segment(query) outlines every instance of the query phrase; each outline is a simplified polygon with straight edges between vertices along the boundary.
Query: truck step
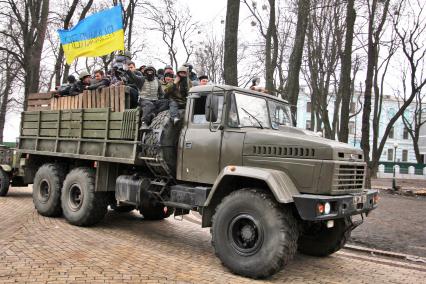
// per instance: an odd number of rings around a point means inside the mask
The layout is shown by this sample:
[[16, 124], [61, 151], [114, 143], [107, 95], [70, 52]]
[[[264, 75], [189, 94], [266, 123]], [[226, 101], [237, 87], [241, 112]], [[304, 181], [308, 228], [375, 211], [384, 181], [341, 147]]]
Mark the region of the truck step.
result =
[[182, 203], [175, 202], [169, 201], [165, 201], [162, 203], [166, 206], [188, 210], [192, 210], [194, 207], [190, 205]]

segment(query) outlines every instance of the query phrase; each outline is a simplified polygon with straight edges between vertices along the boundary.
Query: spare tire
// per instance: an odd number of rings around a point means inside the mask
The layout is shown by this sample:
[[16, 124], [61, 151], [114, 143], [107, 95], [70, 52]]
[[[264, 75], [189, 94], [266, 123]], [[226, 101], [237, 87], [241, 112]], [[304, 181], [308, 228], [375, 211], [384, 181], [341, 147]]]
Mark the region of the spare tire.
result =
[[160, 112], [151, 122], [150, 127], [152, 131], [146, 132], [143, 142], [145, 145], [143, 152], [144, 156], [151, 159], [144, 160], [147, 167], [148, 167], [154, 176], [165, 178], [174, 178], [176, 174], [177, 152], [177, 146], [181, 127], [181, 123], [175, 125], [171, 122], [169, 112], [167, 109], [166, 111]]

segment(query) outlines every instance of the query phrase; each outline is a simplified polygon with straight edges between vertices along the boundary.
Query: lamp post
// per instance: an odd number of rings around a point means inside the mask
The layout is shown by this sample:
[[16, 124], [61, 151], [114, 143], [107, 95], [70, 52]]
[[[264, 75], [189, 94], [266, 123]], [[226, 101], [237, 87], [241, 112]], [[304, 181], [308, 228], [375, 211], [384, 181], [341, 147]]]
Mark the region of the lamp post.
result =
[[395, 172], [396, 164], [396, 151], [398, 147], [398, 143], [396, 141], [394, 144], [394, 161], [393, 172], [393, 176], [392, 187], [395, 192], [397, 190], [396, 183], [396, 170]]

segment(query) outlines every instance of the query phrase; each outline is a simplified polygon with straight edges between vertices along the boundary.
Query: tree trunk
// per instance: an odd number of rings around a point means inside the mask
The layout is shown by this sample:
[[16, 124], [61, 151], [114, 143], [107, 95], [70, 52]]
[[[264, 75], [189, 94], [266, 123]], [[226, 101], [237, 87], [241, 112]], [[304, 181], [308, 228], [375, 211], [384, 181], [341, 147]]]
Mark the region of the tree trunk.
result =
[[0, 143], [3, 143], [5, 120], [7, 111], [7, 107], [9, 102], [9, 95], [11, 91], [12, 83], [13, 80], [16, 74], [16, 72], [12, 76], [11, 65], [7, 57], [6, 61], [6, 65], [5, 84], [3, 91], [1, 95], [0, 114]]
[[[287, 83], [285, 93], [290, 104], [293, 115], [296, 115], [297, 110], [296, 108], [298, 99], [299, 89], [299, 76], [302, 60], [303, 50], [308, 19], [310, 4], [310, 0], [298, 0], [298, 15], [296, 31], [296, 35], [294, 41], [293, 47], [289, 61], [289, 67]], [[294, 121], [294, 126], [296, 126], [296, 121]]]
[[227, 0], [227, 8], [225, 30], [225, 35], [224, 68], [224, 74], [225, 84], [231, 85], [238, 86], [238, 73], [237, 62], [238, 40], [239, 8], [240, 10], [240, 0]]
[[343, 55], [341, 59], [341, 71], [339, 89], [338, 93], [340, 94], [341, 100], [341, 109], [339, 135], [339, 141], [347, 143], [349, 134], [349, 113], [350, 109], [351, 87], [351, 82], [352, 46], [353, 40], [354, 26], [356, 18], [356, 12], [354, 8], [354, 0], [348, 0], [347, 6], [346, 21], [346, 26], [345, 47]]
[[[275, 0], [269, 0], [270, 10], [269, 21], [266, 35], [265, 50], [265, 66], [266, 88], [271, 94], [275, 92], [274, 81], [273, 76], [277, 61], [277, 48], [275, 47], [277, 44], [277, 34], [275, 20], [276, 20], [275, 11]], [[274, 43], [274, 49], [272, 46], [272, 40]], [[274, 55], [271, 54], [274, 53]]]

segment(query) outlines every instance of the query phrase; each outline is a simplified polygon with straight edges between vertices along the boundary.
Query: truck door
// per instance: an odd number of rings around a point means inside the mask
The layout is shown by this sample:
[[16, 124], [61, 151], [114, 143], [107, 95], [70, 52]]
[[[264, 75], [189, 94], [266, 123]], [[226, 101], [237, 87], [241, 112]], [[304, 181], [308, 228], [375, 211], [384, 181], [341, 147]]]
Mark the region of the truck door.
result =
[[[219, 168], [222, 134], [222, 130], [211, 131], [209, 125], [205, 117], [205, 106], [208, 93], [204, 93], [197, 97], [189, 100], [190, 106], [189, 110], [190, 112], [189, 119], [182, 147], [183, 151], [181, 173], [182, 180], [205, 183], [213, 183], [219, 172]], [[219, 105], [218, 120], [213, 124], [219, 124], [222, 119], [224, 94], [217, 94], [219, 101]]]

